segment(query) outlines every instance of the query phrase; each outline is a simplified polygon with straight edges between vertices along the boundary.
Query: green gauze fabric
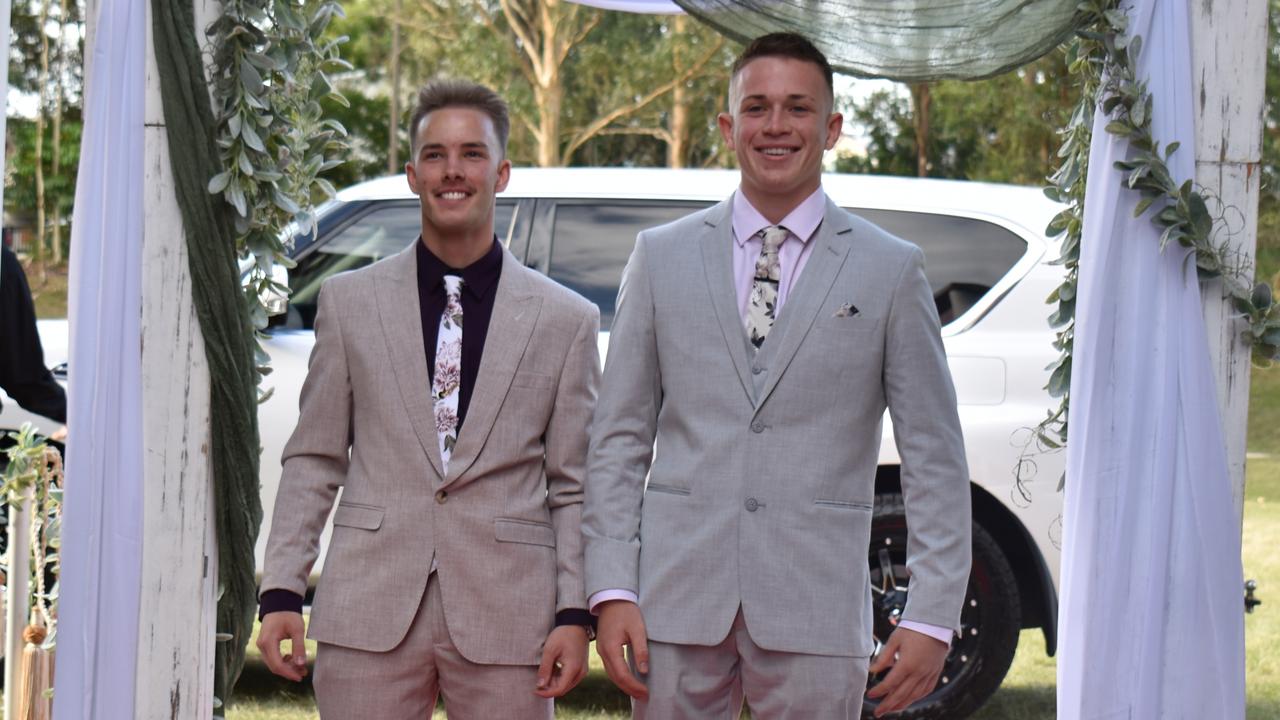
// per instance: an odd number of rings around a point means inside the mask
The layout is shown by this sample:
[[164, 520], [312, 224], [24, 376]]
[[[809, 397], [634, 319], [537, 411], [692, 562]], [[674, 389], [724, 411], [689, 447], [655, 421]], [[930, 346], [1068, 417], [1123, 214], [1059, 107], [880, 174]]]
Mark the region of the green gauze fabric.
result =
[[192, 294], [210, 369], [211, 478], [216, 520], [219, 596], [216, 631], [232, 635], [231, 641], [216, 644], [215, 693], [226, 702], [243, 664], [244, 650], [251, 633], [256, 605], [254, 548], [262, 517], [259, 489], [259, 446], [252, 337], [247, 305], [241, 290], [234, 245], [235, 237], [228, 209], [221, 197], [206, 192], [207, 180], [221, 169], [215, 143], [215, 125], [195, 33], [193, 0], [152, 0], [153, 31], [171, 163], [187, 242]]
[[806, 36], [825, 53], [836, 71], [863, 77], [881, 77], [903, 82], [920, 82], [944, 79], [978, 79], [996, 75], [1035, 60], [1061, 44], [1074, 29], [1077, 0], [673, 0], [689, 14], [742, 43], [769, 32], [792, 31]]

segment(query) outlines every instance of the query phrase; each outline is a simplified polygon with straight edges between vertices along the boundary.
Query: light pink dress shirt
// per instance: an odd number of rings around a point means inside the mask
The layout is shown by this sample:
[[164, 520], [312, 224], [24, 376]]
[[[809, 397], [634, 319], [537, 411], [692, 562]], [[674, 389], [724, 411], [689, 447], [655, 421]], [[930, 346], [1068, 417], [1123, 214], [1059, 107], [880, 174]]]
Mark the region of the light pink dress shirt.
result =
[[[823, 219], [826, 208], [826, 195], [820, 187], [777, 223], [791, 233], [779, 248], [780, 274], [776, 311], [780, 315], [787, 299], [811, 253], [814, 243], [810, 242]], [[760, 231], [772, 225], [747, 199], [739, 189], [731, 199], [733, 236], [733, 270], [739, 310], [745, 329], [756, 262], [760, 255], [763, 241]], [[612, 600], [638, 601], [636, 594], [626, 589], [606, 589], [593, 594], [589, 600], [590, 611], [597, 614], [600, 603]], [[900, 627], [919, 632], [949, 644], [953, 633], [949, 628], [906, 620], [899, 622]]]

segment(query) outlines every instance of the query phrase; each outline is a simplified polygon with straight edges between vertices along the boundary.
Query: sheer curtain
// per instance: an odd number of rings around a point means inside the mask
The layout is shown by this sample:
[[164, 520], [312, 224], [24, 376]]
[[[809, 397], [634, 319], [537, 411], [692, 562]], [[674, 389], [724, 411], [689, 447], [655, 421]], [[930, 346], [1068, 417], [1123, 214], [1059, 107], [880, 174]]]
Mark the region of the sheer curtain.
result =
[[[1157, 230], [1147, 216], [1132, 217], [1138, 194], [1123, 188], [1123, 177], [1111, 164], [1129, 154], [1128, 141], [1104, 132], [1107, 117], [1096, 116], [1087, 187], [1072, 378], [1059, 621], [1058, 717], [1065, 720], [1197, 718], [1232, 719], [1244, 717], [1244, 650], [1239, 519], [1234, 510], [1194, 261], [1176, 244], [1160, 253]], [[1175, 181], [1194, 177], [1194, 124], [1187, 0], [1138, 0], [1129, 10], [1131, 32], [1144, 37], [1138, 69], [1154, 98], [1153, 133], [1161, 143], [1182, 142], [1169, 164]]]
[[62, 546], [54, 716], [57, 720], [133, 718], [142, 544], [143, 487], [142, 476], [140, 333], [140, 255], [143, 220], [144, 56], [146, 44], [144, 0], [102, 0], [89, 3], [84, 120], [71, 243], [70, 297], [69, 432]]

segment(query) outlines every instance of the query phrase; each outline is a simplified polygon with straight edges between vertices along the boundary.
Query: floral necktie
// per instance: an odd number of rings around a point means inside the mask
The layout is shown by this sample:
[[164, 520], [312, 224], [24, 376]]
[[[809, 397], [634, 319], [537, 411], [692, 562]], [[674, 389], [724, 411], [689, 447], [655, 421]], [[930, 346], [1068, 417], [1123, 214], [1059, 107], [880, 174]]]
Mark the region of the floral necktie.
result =
[[434, 412], [442, 462], [446, 472], [451, 453], [456, 443], [458, 432], [458, 409], [461, 375], [463, 311], [459, 300], [463, 281], [458, 275], [444, 275], [446, 305], [441, 317], [437, 337], [432, 393]]
[[779, 248], [789, 235], [789, 230], [780, 226], [770, 226], [762, 229], [763, 240], [761, 253], [756, 263], [755, 272], [748, 309], [747, 328], [751, 344], [758, 350], [764, 342], [776, 319], [778, 294], [780, 275]]

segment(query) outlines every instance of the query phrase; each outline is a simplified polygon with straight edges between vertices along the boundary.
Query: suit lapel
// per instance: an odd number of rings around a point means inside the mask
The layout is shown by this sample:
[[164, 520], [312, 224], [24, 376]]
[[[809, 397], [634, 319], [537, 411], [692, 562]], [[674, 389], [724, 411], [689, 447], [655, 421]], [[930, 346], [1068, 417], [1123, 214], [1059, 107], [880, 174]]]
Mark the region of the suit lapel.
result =
[[438, 477], [444, 477], [435, 424], [433, 405], [430, 393], [430, 375], [427, 366], [417, 281], [416, 241], [406, 250], [388, 260], [385, 272], [386, 282], [378, 282], [376, 289], [376, 301], [391, 367], [396, 379], [411, 424]]
[[733, 240], [731, 217], [731, 200], [726, 200], [711, 209], [705, 221], [708, 226], [699, 241], [704, 269], [714, 311], [718, 319], [731, 360], [749, 400], [755, 405], [754, 387], [749, 370], [749, 347], [737, 302], [737, 293], [733, 275]]
[[781, 310], [781, 316], [766, 341], [766, 346], [779, 334], [780, 345], [775, 348], [766, 380], [756, 405], [757, 411], [763, 406], [788, 366], [813, 323], [847, 257], [852, 240], [851, 229], [846, 213], [828, 199], [824, 218], [811, 242], [817, 243], [813, 248], [802, 272]]
[[540, 313], [542, 298], [535, 295], [533, 286], [524, 274], [529, 272], [505, 249], [503, 266], [496, 291], [494, 305], [475, 386], [472, 391], [465, 420], [450, 460], [446, 485], [456, 481], [476, 460], [486, 441], [509, 389]]

